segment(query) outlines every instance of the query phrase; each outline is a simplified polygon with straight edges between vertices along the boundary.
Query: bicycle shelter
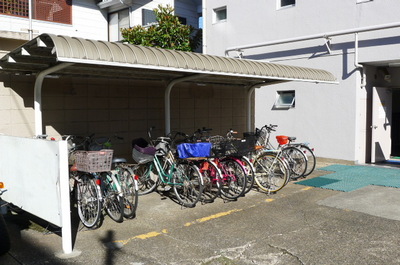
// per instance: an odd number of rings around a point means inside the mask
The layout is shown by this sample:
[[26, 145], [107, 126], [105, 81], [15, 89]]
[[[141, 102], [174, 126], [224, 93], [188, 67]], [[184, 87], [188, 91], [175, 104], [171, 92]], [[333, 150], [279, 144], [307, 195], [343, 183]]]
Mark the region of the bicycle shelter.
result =
[[[251, 99], [255, 88], [283, 82], [296, 81], [318, 83], [336, 83], [335, 77], [325, 70], [275, 64], [265, 62], [169, 50], [119, 43], [92, 40], [47, 34], [43, 34], [10, 52], [0, 60], [0, 73], [16, 76], [35, 75], [34, 92], [34, 107], [35, 135], [43, 135], [42, 106], [42, 87], [45, 77], [53, 76], [102, 77], [111, 77], [120, 76], [126, 79], [143, 80], [157, 80], [164, 81], [166, 85], [164, 92], [164, 104], [165, 134], [169, 133], [171, 129], [171, 122], [170, 101], [171, 91], [175, 85], [185, 82], [231, 85], [245, 87], [247, 91], [247, 129], [251, 128]], [[47, 146], [54, 146], [54, 152], [42, 154], [41, 159], [45, 159], [46, 165], [53, 176], [45, 175], [53, 181], [46, 183], [41, 174], [30, 174], [30, 181], [34, 182], [36, 178], [44, 185], [51, 185], [56, 192], [51, 195], [58, 202], [50, 207], [59, 207], [49, 216], [44, 216], [41, 211], [37, 211], [32, 207], [33, 214], [57, 225], [62, 227], [63, 241], [63, 250], [66, 255], [72, 253], [69, 195], [68, 178], [67, 161], [67, 147], [64, 141], [56, 142], [34, 139], [19, 139], [18, 137], [0, 136], [0, 140], [4, 143], [0, 154], [2, 158], [0, 164], [0, 177], [3, 181], [18, 184], [12, 180], [13, 171], [15, 176], [19, 174], [24, 176], [35, 171], [35, 163], [30, 163], [24, 166], [27, 170], [20, 170], [20, 165], [14, 161], [18, 156], [14, 155], [8, 156], [7, 152], [20, 153], [26, 153], [26, 146], [32, 146], [38, 153], [43, 151], [35, 145], [42, 141]], [[25, 192], [20, 189], [32, 189], [27, 185], [21, 185], [17, 193], [11, 189], [4, 195], [4, 199], [17, 205], [27, 210], [26, 201], [18, 200], [19, 192]], [[34, 193], [30, 195], [37, 198], [36, 202], [45, 204], [49, 200], [44, 193]], [[47, 159], [57, 155], [57, 159]], [[37, 165], [41, 160], [35, 160]], [[33, 158], [26, 155], [26, 159]]]

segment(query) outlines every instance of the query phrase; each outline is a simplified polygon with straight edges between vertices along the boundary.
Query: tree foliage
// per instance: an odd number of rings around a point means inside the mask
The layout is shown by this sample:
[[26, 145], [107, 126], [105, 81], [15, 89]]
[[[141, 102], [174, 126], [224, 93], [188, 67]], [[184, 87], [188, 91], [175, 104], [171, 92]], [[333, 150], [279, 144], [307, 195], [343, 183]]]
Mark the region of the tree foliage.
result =
[[160, 5], [154, 10], [156, 17], [157, 23], [148, 27], [144, 27], [140, 25], [134, 26], [135, 27], [121, 29], [122, 35], [124, 39], [123, 41], [133, 44], [167, 49], [171, 49], [185, 51], [194, 51], [199, 46], [201, 39], [201, 30], [195, 30], [193, 26], [181, 24], [178, 17], [174, 15], [174, 9], [168, 5], [164, 7]]

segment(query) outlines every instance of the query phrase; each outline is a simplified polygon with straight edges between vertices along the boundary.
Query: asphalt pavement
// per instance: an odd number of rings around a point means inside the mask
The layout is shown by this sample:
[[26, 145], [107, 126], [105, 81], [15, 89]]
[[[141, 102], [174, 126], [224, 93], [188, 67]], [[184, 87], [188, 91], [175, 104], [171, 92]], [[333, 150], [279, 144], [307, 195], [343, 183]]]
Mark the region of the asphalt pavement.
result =
[[[400, 214], [399, 207], [400, 189], [376, 186], [370, 186], [350, 192], [343, 192], [299, 185], [291, 182], [276, 194], [265, 194], [255, 189], [236, 201], [226, 201], [219, 199], [212, 203], [198, 205], [194, 208], [187, 209], [181, 207], [162, 193], [154, 193], [139, 197], [139, 204], [136, 218], [119, 223], [114, 222], [106, 216], [101, 227], [95, 230], [89, 230], [81, 226], [73, 211], [74, 237], [74, 252], [68, 256], [62, 253], [60, 229], [25, 213], [6, 216], [12, 238], [12, 250], [0, 258], [0, 265], [28, 264], [96, 264], [101, 265], [124, 264], [128, 265], [189, 264], [215, 265], [256, 264], [400, 264]], [[308, 179], [330, 173], [317, 169]]]

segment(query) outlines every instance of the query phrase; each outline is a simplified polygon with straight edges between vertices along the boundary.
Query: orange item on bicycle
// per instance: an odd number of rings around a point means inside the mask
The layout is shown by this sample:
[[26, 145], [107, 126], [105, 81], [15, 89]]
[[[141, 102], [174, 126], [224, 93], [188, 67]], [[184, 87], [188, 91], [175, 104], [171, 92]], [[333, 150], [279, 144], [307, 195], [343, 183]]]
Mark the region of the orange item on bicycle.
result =
[[277, 142], [278, 140], [279, 145], [284, 145], [288, 143], [288, 136], [280, 135], [278, 136], [276, 136]]

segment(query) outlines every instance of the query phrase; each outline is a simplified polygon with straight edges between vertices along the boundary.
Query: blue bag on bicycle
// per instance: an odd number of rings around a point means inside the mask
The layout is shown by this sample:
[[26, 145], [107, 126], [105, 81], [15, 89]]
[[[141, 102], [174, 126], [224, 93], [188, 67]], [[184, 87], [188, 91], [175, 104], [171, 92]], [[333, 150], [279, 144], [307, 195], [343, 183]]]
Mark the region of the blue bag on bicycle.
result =
[[209, 157], [211, 152], [211, 143], [199, 142], [201, 143], [187, 143], [179, 144], [177, 147], [179, 158], [201, 157]]

